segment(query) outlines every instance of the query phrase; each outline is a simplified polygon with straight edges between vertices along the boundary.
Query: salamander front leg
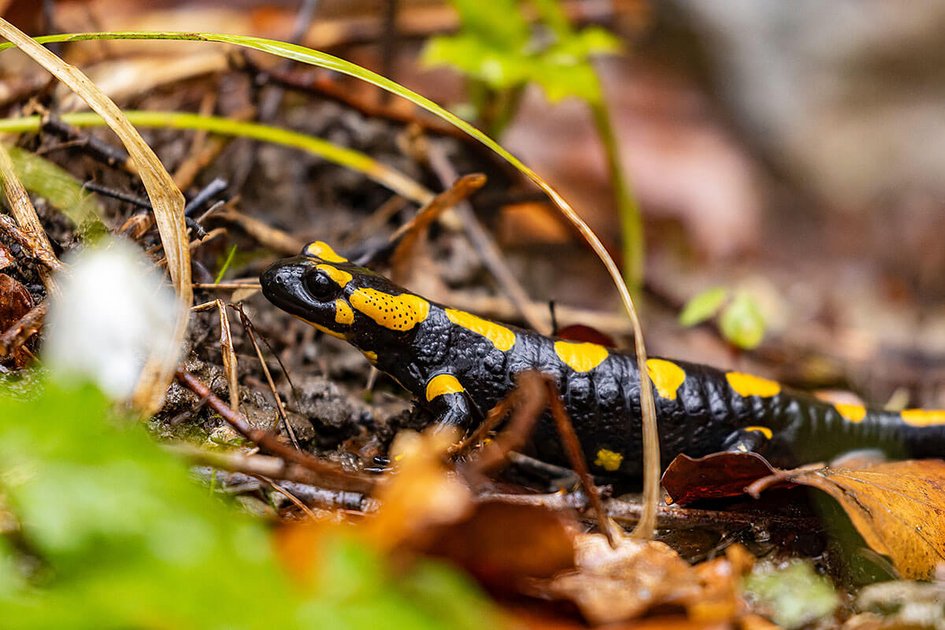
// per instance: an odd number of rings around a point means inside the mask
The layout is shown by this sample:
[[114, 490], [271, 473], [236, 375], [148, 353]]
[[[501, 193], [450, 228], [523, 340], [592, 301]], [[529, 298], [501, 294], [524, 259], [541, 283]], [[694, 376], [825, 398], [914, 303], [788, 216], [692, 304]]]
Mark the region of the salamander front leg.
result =
[[758, 452], [762, 451], [771, 439], [773, 434], [770, 428], [762, 426], [748, 426], [735, 431], [729, 435], [723, 443], [722, 451], [735, 452]]
[[455, 426], [467, 429], [472, 425], [475, 419], [475, 408], [465, 390], [456, 377], [448, 373], [440, 373], [430, 378], [427, 382], [425, 390], [425, 396], [428, 408], [435, 414], [437, 426]]

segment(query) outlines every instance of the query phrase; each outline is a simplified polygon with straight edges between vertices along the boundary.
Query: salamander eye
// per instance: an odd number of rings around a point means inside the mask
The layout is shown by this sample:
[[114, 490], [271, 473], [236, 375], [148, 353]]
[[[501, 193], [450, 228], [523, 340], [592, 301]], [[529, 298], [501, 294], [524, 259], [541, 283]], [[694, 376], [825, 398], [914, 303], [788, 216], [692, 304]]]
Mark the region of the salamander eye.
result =
[[314, 298], [321, 301], [327, 301], [333, 299], [338, 291], [339, 287], [328, 275], [321, 271], [314, 271], [316, 272], [305, 274], [304, 279], [305, 287]]

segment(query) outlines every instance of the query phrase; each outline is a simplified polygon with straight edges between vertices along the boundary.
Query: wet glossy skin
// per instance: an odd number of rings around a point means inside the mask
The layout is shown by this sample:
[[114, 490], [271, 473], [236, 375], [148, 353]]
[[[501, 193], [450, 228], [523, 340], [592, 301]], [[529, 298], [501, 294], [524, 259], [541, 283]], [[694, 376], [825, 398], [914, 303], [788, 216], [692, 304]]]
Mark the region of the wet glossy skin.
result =
[[[638, 476], [641, 470], [640, 379], [634, 357], [599, 345], [558, 339], [488, 320], [429, 301], [398, 286], [378, 274], [348, 262], [321, 242], [309, 244], [301, 256], [276, 262], [260, 276], [263, 292], [276, 306], [357, 347], [379, 369], [391, 375], [442, 422], [470, 427], [514, 387], [516, 374], [529, 369], [538, 369], [555, 379], [591, 466], [597, 473]], [[899, 413], [868, 410], [856, 405], [834, 405], [782, 388], [778, 383], [755, 376], [654, 357], [646, 365], [654, 385], [664, 465], [679, 453], [697, 456], [761, 441], [776, 464], [786, 465], [822, 460], [854, 448], [881, 447], [892, 455], [939, 456], [945, 445], [945, 411], [909, 410]], [[556, 431], [548, 419], [541, 420], [533, 440], [537, 454], [550, 461], [564, 462]]]

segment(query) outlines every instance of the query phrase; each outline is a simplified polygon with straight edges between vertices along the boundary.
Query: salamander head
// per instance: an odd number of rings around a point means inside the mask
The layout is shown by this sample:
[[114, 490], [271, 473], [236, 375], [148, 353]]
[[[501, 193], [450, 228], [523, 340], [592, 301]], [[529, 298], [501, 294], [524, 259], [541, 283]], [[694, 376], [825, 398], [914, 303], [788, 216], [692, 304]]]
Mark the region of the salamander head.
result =
[[355, 265], [336, 253], [324, 243], [317, 241], [306, 246], [299, 256], [278, 261], [263, 272], [260, 278], [263, 294], [275, 305], [326, 333], [346, 339], [363, 350], [377, 351], [379, 336], [389, 333], [410, 331], [428, 316], [431, 304], [425, 299], [410, 293], [369, 269]]

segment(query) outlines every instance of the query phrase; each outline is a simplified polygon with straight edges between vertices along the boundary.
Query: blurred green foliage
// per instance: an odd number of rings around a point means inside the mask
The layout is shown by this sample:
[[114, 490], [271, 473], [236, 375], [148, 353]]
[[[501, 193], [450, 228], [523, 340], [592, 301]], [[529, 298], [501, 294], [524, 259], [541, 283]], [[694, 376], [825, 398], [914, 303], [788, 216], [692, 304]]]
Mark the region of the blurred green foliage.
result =
[[688, 301], [685, 305], [678, 318], [680, 324], [686, 327], [692, 327], [710, 319], [716, 315], [728, 298], [729, 292], [725, 287], [714, 287], [699, 293]]
[[68, 172], [44, 158], [34, 153], [15, 146], [7, 147], [16, 173], [25, 188], [36, 196], [46, 199], [48, 203], [62, 211], [79, 229], [84, 237], [93, 238], [108, 232], [101, 220], [102, 211], [94, 195], [84, 189], [82, 184]]
[[684, 327], [692, 327], [718, 316], [718, 326], [724, 338], [736, 347], [743, 349], [754, 349], [763, 341], [766, 328], [764, 317], [755, 299], [746, 291], [735, 291], [734, 295], [729, 289], [722, 287], [713, 287], [697, 294], [686, 303], [679, 315], [678, 320]]
[[[602, 143], [614, 192], [614, 198], [621, 224], [622, 248], [625, 280], [632, 290], [643, 286], [644, 244], [642, 217], [622, 165], [620, 150], [609, 112], [604, 101], [603, 90], [592, 61], [595, 56], [618, 53], [621, 48], [620, 40], [604, 29], [597, 27], [574, 29], [557, 0], [495, 0], [489, 3], [478, 0], [450, 0], [460, 16], [460, 29], [457, 34], [431, 38], [424, 52], [424, 62], [431, 66], [443, 65], [454, 68], [466, 77], [468, 95], [474, 110], [474, 117], [490, 136], [498, 138], [515, 115], [525, 88], [531, 84], [539, 86], [552, 104], [570, 96], [584, 101], [590, 108], [596, 131]], [[527, 11], [530, 6], [538, 15], [533, 27]]]
[[[541, 0], [533, 3], [539, 11], [539, 23], [544, 29], [543, 36], [536, 36], [524, 11], [525, 5], [519, 0], [495, 0], [491, 2], [476, 0], [451, 0], [459, 14], [461, 26], [459, 34], [433, 37], [425, 48], [424, 61], [431, 65], [448, 65], [495, 91], [517, 89], [531, 82], [541, 87], [550, 101], [555, 102], [568, 97], [576, 97], [589, 102], [599, 102], [602, 98], [600, 85], [590, 59], [596, 55], [617, 53], [620, 48], [619, 40], [602, 28], [592, 27], [579, 30], [573, 30], [555, 0]], [[502, 129], [490, 129], [498, 133]]]
[[382, 557], [353, 538], [341, 538], [318, 553], [316, 589], [291, 582], [278, 564], [268, 528], [213, 496], [190, 480], [186, 466], [158, 447], [137, 422], [114, 411], [109, 401], [91, 385], [73, 388], [42, 382], [33, 387], [0, 394], [0, 625], [4, 628], [360, 628], [390, 626], [393, 619], [404, 627], [435, 628], [470, 627], [470, 620], [489, 618], [492, 610], [460, 574], [430, 561], [419, 560], [410, 570], [395, 575]]
[[767, 563], [760, 564], [744, 579], [743, 584], [747, 597], [763, 608], [778, 625], [789, 630], [807, 625], [833, 613], [839, 603], [838, 596], [829, 580], [816, 572], [810, 561], [794, 560], [783, 566], [777, 566]]

